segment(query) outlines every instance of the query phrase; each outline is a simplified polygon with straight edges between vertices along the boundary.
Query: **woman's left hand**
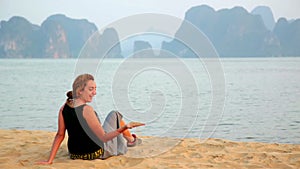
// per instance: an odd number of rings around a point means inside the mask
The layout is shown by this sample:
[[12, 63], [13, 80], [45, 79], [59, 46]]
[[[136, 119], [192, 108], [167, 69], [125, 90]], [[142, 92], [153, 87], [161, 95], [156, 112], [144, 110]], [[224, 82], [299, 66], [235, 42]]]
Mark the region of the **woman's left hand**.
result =
[[130, 129], [141, 126], [142, 126], [146, 125], [144, 123], [136, 122], [131, 122], [127, 124], [127, 128]]

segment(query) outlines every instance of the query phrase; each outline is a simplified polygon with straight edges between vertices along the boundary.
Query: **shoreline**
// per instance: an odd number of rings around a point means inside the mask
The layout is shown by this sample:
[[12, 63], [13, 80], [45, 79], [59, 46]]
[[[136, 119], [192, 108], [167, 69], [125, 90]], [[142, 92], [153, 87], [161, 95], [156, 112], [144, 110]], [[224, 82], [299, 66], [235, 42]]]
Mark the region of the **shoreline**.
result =
[[139, 168], [288, 168], [300, 168], [300, 144], [265, 143], [257, 142], [239, 142], [222, 139], [214, 138], [202, 140], [195, 138], [187, 138], [181, 139], [162, 137], [140, 136], [143, 140], [142, 145], [133, 148], [129, 148], [126, 155], [118, 156], [103, 160], [95, 160], [91, 161], [79, 160], [71, 160], [68, 156], [68, 152], [66, 144], [67, 140], [67, 134], [57, 154], [53, 164], [48, 166], [36, 165], [36, 161], [46, 160], [49, 155], [51, 146], [56, 132], [33, 130], [0, 129], [0, 146], [1, 150], [0, 159], [0, 168], [72, 168]]

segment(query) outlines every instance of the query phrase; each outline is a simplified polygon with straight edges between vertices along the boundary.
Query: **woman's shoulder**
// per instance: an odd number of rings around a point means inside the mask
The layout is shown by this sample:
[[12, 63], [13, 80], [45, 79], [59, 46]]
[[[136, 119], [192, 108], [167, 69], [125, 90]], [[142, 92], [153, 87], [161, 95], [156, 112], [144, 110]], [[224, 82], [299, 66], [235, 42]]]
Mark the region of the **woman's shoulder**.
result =
[[83, 108], [83, 111], [90, 112], [92, 111], [93, 113], [94, 110], [92, 106], [85, 104]]
[[83, 116], [86, 118], [91, 119], [89, 118], [94, 118], [95, 116], [95, 112], [92, 106], [88, 105], [85, 105], [83, 108]]

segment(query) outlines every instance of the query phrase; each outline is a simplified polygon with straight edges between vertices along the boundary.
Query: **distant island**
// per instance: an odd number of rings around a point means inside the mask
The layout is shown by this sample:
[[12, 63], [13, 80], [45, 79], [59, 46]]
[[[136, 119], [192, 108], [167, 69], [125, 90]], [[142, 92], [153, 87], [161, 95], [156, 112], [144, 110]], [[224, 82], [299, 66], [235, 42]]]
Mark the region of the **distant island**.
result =
[[[80, 51], [89, 38], [98, 30], [95, 24], [83, 19], [82, 20], [69, 18], [61, 14], [49, 16], [40, 26], [31, 24], [29, 21], [22, 17], [17, 16], [13, 17], [8, 21], [1, 21], [0, 26], [0, 58], [74, 58], [78, 57]], [[99, 47], [107, 46], [112, 43], [118, 42], [119, 40], [117, 32], [113, 28], [105, 30], [102, 35], [96, 34], [97, 40], [94, 41], [94, 44], [88, 45], [94, 48], [90, 50], [89, 57], [96, 57], [96, 53], [98, 54], [102, 52]], [[109, 57], [122, 57], [120, 46], [116, 46], [109, 54]]]
[[[208, 37], [221, 57], [269, 57], [300, 56], [300, 19], [289, 21], [284, 18], [281, 18], [275, 23], [272, 12], [268, 7], [259, 6], [250, 13], [241, 7], [235, 7], [231, 9], [224, 9], [217, 11], [210, 7], [205, 5], [197, 6], [190, 9], [186, 12], [185, 19], [196, 26], [198, 28]], [[175, 40], [171, 42], [164, 42], [162, 48], [182, 57], [195, 57], [192, 51]], [[183, 26], [178, 30], [177, 35], [182, 37], [181, 32], [185, 32]]]
[[[290, 21], [284, 18], [280, 18], [275, 22], [271, 9], [265, 6], [259, 6], [250, 12], [241, 7], [235, 7], [231, 9], [222, 9], [217, 11], [206, 5], [202, 5], [193, 7], [186, 12], [184, 19], [197, 27], [207, 36], [214, 46], [221, 57], [275, 57], [300, 56], [300, 19]], [[86, 57], [97, 57], [105, 51], [110, 51], [105, 55], [110, 58], [120, 58], [124, 57], [122, 51], [128, 49], [122, 49], [120, 43], [118, 32], [113, 28], [109, 28], [102, 33], [97, 35], [90, 39], [98, 30], [95, 24], [85, 19], [73, 19], [61, 14], [57, 14], [48, 17], [41, 25], [35, 25], [31, 23], [25, 18], [19, 16], [15, 16], [6, 21], [1, 21], [0, 26], [0, 58], [77, 58], [82, 48], [86, 43], [90, 43], [89, 47], [89, 51]], [[163, 42], [161, 49], [165, 51], [169, 51], [177, 56], [187, 58], [196, 57], [194, 53], [187, 47], [177, 42], [176, 38], [170, 42]], [[136, 41], [133, 45], [134, 52], [147, 49], [147, 54], [143, 53], [141, 57], [163, 57], [165, 56], [154, 56], [150, 45], [146, 39], [142, 41]], [[185, 36], [180, 34], [185, 27], [181, 26], [175, 36]], [[116, 44], [113, 49], [106, 50], [112, 44]], [[133, 57], [139, 57], [137, 54]]]

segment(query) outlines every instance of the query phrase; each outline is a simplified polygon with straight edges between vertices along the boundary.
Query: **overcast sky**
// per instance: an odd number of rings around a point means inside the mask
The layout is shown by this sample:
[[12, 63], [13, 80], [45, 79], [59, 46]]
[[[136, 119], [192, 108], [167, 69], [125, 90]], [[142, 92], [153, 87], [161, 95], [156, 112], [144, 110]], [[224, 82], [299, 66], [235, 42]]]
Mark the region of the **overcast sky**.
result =
[[272, 10], [276, 20], [281, 17], [285, 17], [288, 19], [295, 19], [300, 18], [300, 0], [104, 0], [47, 0], [0, 0], [0, 20], [7, 20], [13, 16], [22, 16], [28, 19], [32, 23], [40, 25], [48, 16], [59, 13], [64, 14], [69, 17], [79, 19], [85, 18], [94, 23], [100, 28], [121, 18], [135, 14], [148, 13], [161, 13], [183, 18], [186, 11], [190, 8], [194, 6], [206, 4], [217, 10], [224, 8], [231, 8], [235, 6], [242, 6], [250, 12], [257, 6], [262, 5], [269, 6]]

